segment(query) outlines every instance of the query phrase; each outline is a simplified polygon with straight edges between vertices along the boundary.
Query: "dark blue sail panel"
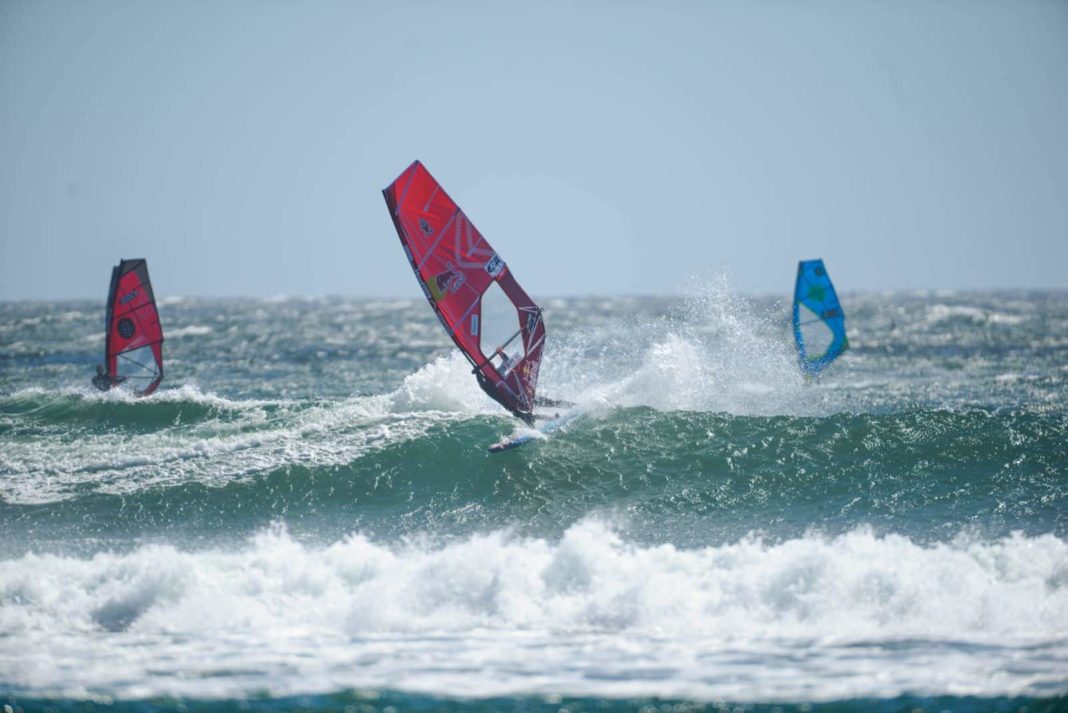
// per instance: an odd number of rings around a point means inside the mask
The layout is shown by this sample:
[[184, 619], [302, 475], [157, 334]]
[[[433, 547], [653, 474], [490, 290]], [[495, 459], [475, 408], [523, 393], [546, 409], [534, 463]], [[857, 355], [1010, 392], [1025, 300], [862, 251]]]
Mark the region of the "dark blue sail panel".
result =
[[817, 259], [799, 262], [793, 305], [793, 323], [795, 339], [801, 366], [806, 373], [816, 377], [848, 347], [843, 312], [836, 293], [822, 260]]

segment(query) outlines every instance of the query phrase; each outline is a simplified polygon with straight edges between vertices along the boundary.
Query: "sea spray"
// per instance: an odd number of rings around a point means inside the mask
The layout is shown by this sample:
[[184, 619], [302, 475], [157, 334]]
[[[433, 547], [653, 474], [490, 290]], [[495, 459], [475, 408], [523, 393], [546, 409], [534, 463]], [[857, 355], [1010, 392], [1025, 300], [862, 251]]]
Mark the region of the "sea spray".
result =
[[646, 406], [665, 411], [680, 410], [725, 412], [740, 415], [828, 412], [824, 397], [808, 398], [783, 321], [780, 304], [762, 307], [734, 293], [726, 274], [716, 275], [706, 281], [692, 281], [688, 296], [677, 302], [664, 302], [661, 310], [636, 317], [625, 313], [600, 317], [596, 329], [582, 336], [570, 334], [560, 347], [550, 344], [546, 352], [546, 388], [567, 395], [589, 410], [619, 407]]

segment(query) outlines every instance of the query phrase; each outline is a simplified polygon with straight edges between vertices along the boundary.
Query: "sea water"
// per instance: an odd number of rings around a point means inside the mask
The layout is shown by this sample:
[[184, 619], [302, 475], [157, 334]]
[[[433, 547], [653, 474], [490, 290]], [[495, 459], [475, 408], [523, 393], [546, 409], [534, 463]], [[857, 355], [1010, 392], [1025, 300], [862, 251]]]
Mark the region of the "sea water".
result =
[[88, 385], [103, 349], [103, 305], [95, 301], [0, 303], [0, 706], [7, 710], [589, 710], [724, 708], [802, 710], [1054, 710], [1068, 707], [1068, 292], [843, 293], [851, 349], [817, 381], [805, 381], [797, 367], [784, 299], [740, 296], [717, 282], [678, 298], [612, 297], [544, 300], [548, 337], [538, 392], [577, 403], [583, 413], [562, 432], [495, 456], [485, 448], [522, 426], [486, 397], [422, 299], [379, 301], [338, 298], [160, 299], [167, 375], [159, 391], [145, 400]]

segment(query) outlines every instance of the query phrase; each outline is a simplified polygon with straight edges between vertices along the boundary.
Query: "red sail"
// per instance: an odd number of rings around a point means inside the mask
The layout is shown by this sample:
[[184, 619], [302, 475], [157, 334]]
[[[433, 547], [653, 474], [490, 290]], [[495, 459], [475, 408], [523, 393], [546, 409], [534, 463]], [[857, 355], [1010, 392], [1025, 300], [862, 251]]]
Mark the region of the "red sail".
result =
[[507, 266], [470, 221], [420, 162], [416, 161], [383, 191], [387, 205], [405, 251], [427, 298], [448, 333], [472, 364], [480, 385], [493, 398], [518, 417], [532, 423], [535, 392], [545, 333], [541, 310], [518, 284]]
[[149, 395], [157, 388], [163, 377], [162, 341], [163, 336], [145, 259], [121, 260], [113, 270], [108, 302], [106, 345], [106, 369], [112, 383], [127, 383], [140, 395]]

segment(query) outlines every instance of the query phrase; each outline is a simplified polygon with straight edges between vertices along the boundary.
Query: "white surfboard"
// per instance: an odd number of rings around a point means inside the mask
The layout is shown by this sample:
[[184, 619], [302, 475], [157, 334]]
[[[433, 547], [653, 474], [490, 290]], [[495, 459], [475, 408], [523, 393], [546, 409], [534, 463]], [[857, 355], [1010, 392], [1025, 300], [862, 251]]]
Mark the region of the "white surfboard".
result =
[[526, 429], [507, 437], [487, 448], [490, 453], [496, 453], [512, 449], [535, 440], [541, 440], [560, 430], [582, 413], [577, 409], [572, 409], [553, 418], [545, 421], [533, 429]]

